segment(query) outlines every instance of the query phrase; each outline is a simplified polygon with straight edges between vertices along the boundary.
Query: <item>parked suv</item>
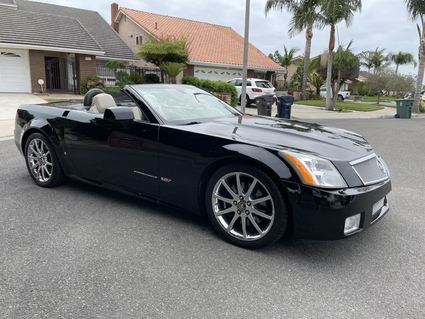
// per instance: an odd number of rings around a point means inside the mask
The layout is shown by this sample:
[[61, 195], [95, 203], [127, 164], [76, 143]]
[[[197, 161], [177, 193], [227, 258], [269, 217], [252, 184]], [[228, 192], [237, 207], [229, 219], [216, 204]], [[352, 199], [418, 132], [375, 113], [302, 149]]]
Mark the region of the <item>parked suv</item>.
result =
[[[269, 94], [275, 95], [275, 89], [272, 84], [268, 81], [263, 79], [249, 78], [247, 80], [247, 93], [246, 91], [247, 99], [247, 106], [255, 102], [255, 98], [260, 96], [267, 95], [271, 95]], [[242, 78], [235, 78], [228, 81], [227, 83], [233, 84], [236, 88], [238, 93], [239, 102], [241, 101], [242, 85]]]

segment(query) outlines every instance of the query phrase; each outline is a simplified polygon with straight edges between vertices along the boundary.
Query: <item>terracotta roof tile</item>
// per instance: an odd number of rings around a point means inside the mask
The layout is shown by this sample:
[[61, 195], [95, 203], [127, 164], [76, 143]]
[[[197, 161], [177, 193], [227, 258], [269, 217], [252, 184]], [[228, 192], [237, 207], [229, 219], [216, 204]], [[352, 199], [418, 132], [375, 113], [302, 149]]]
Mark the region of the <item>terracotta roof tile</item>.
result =
[[[241, 66], [243, 62], [243, 37], [230, 27], [169, 16], [156, 14], [125, 8], [120, 8], [121, 12], [128, 16], [148, 32], [157, 38], [171, 37], [180, 38], [187, 38], [189, 45], [190, 56], [189, 58], [192, 63], [200, 62], [204, 63], [221, 64]], [[258, 49], [250, 43], [249, 52], [249, 67], [252, 68], [276, 70], [282, 70], [283, 68], [274, 62]]]

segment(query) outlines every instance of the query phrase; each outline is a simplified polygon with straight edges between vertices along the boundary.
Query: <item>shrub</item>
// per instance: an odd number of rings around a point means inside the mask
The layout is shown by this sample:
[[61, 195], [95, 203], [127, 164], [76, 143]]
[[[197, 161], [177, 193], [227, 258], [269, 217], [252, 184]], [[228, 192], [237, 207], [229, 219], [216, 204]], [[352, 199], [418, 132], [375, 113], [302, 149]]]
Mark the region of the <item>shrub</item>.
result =
[[129, 73], [125, 71], [119, 71], [117, 72], [116, 73], [116, 85], [122, 88], [126, 85], [135, 84], [141, 84], [145, 81], [143, 81], [143, 77], [139, 73], [134, 71], [130, 71]]
[[90, 89], [94, 88], [98, 88], [102, 89], [104, 88], [104, 84], [102, 80], [98, 77], [94, 75], [90, 76], [88, 76], [81, 80], [81, 92], [82, 94], [86, 94]]
[[358, 90], [357, 94], [363, 96], [365, 96], [369, 94], [369, 89], [366, 84], [367, 83], [361, 82], [358, 83], [357, 92]]
[[226, 82], [222, 81], [205, 80], [194, 77], [183, 77], [183, 84], [192, 85], [205, 90], [212, 93], [214, 92], [221, 93], [227, 93], [231, 94], [231, 105], [236, 107], [238, 100], [237, 91], [235, 86]]
[[145, 83], [150, 84], [160, 83], [160, 79], [158, 75], [153, 73], [147, 73], [149, 74], [145, 74], [144, 79], [145, 79]]

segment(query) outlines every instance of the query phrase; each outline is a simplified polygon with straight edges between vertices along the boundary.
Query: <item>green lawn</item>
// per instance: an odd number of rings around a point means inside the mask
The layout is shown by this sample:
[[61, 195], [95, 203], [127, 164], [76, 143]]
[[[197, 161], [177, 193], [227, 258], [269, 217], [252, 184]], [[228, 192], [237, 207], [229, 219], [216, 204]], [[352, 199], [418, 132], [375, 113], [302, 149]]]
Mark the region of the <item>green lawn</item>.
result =
[[[374, 105], [372, 104], [359, 103], [353, 102], [346, 101], [342, 102], [337, 102], [336, 105], [336, 109], [339, 111], [345, 112], [354, 111], [359, 111], [366, 112], [380, 110], [384, 108], [383, 106]], [[324, 98], [319, 100], [309, 100], [297, 101], [296, 104], [311, 106], [321, 107], [325, 107], [325, 102]]]
[[[380, 98], [380, 102], [393, 102], [400, 99], [401, 98], [396, 97], [386, 96], [381, 96]], [[363, 96], [362, 99], [363, 102], [370, 102], [377, 103], [378, 101], [378, 97], [376, 96]]]

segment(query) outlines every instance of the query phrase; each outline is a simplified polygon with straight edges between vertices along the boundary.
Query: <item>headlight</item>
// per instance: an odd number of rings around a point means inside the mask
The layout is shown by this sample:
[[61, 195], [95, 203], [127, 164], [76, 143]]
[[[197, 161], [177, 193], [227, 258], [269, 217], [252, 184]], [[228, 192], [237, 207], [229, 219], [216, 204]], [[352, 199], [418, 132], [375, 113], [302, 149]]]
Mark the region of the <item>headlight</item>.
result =
[[334, 165], [329, 161], [325, 159], [311, 155], [287, 151], [280, 151], [279, 154], [291, 163], [293, 167], [297, 172], [304, 184], [326, 188], [344, 188], [348, 187], [344, 179]]

